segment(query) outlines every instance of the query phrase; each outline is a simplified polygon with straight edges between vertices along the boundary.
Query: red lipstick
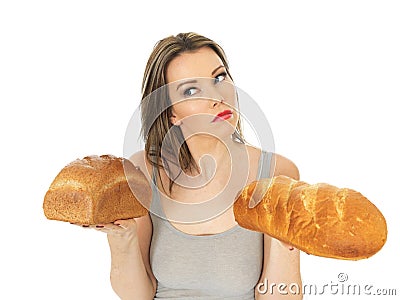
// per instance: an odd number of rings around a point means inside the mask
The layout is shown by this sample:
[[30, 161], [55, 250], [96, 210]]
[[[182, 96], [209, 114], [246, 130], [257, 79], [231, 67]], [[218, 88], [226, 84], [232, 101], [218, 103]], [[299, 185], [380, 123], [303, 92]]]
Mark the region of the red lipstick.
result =
[[216, 117], [214, 118], [212, 122], [214, 122], [226, 120], [232, 117], [233, 113], [231, 110], [225, 110], [216, 115]]

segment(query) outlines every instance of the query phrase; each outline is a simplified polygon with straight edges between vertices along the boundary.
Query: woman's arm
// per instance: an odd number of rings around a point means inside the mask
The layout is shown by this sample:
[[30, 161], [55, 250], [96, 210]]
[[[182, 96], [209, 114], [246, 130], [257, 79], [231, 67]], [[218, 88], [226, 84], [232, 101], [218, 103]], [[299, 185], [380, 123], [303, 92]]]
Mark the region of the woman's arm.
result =
[[[157, 285], [156, 280], [151, 270], [149, 254], [152, 234], [152, 222], [149, 214], [144, 215], [146, 216], [129, 220], [116, 221], [120, 226], [110, 224], [116, 232], [111, 230], [107, 236], [110, 248], [111, 256], [111, 267], [110, 278], [113, 289], [121, 299], [153, 299], [155, 294]], [[150, 165], [146, 163], [144, 150], [131, 155], [130, 160], [141, 169], [148, 180], [150, 181], [151, 177], [149, 173]]]
[[[284, 299], [297, 300], [302, 299], [302, 286], [300, 270], [300, 251], [285, 244], [265, 234], [264, 235], [264, 258], [263, 271], [258, 284], [255, 290], [255, 296], [256, 300], [273, 300]], [[281, 155], [275, 154], [271, 165], [275, 168], [270, 172], [273, 176], [284, 175], [299, 180], [299, 173], [298, 169], [294, 163]]]
[[255, 300], [269, 300], [288, 299], [286, 300], [302, 299], [301, 290], [302, 292], [302, 285], [300, 271], [300, 251], [297, 249], [290, 250], [288, 246], [283, 244], [277, 240], [272, 238], [268, 235], [264, 235], [264, 262], [263, 271], [255, 291]]
[[121, 299], [153, 299], [155, 294], [156, 286], [156, 281], [151, 271], [149, 259], [149, 250], [152, 230], [150, 217], [147, 215], [140, 218], [128, 220], [121, 220], [114, 222], [120, 225], [110, 224], [105, 225], [101, 230], [107, 232], [111, 255], [111, 268], [110, 277], [112, 288]]

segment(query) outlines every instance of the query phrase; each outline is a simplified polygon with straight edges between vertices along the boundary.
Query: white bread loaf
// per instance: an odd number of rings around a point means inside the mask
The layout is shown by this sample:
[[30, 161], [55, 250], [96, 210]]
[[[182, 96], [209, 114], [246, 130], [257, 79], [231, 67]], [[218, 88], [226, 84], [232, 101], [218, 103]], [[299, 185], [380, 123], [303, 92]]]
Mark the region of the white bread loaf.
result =
[[[291, 245], [309, 254], [325, 257], [348, 260], [356, 260], [370, 257], [381, 249], [387, 240], [387, 226], [384, 216], [368, 199], [358, 192], [345, 188], [341, 189], [331, 185], [322, 183], [312, 185], [283, 176], [278, 176], [253, 182], [244, 188], [239, 195], [234, 205], [235, 218], [239, 225], [245, 228], [265, 233], [281, 241]], [[259, 203], [252, 208], [248, 207], [250, 202]]]
[[143, 216], [147, 213], [147, 209], [141, 203], [150, 203], [151, 199], [151, 188], [144, 174], [132, 164], [129, 160], [116, 157], [112, 155], [105, 155], [97, 156], [93, 155], [80, 159], [75, 160], [63, 168], [52, 182], [44, 198], [43, 207], [45, 216], [49, 219], [81, 224], [84, 225], [89, 225], [109, 223], [119, 219], [125, 219]]

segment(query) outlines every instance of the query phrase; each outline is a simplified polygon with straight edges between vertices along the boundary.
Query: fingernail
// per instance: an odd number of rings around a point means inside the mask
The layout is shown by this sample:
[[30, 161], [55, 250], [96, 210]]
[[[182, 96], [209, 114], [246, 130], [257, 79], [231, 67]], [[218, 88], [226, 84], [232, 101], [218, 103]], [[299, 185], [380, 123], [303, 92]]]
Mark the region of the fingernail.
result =
[[100, 225], [96, 225], [96, 228], [104, 228], [104, 226]]
[[82, 225], [82, 227], [89, 227], [89, 225]]
[[120, 224], [118, 223], [114, 223], [114, 225], [120, 226]]
[[294, 247], [289, 247], [290, 252], [291, 251], [294, 250]]

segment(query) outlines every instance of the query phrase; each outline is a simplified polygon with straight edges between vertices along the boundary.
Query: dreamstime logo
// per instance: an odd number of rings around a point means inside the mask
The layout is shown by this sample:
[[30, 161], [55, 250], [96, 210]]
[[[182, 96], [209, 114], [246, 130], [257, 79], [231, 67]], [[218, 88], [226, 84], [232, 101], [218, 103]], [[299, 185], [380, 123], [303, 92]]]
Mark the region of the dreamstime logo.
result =
[[257, 292], [261, 294], [280, 295], [326, 295], [357, 296], [365, 295], [392, 296], [396, 296], [398, 292], [396, 288], [378, 288], [371, 284], [365, 284], [354, 282], [349, 282], [349, 277], [347, 273], [339, 273], [337, 276], [337, 280], [322, 284], [304, 284], [301, 286], [297, 283], [277, 283], [271, 282], [266, 278], [256, 286]]
[[[145, 148], [145, 140], [151, 141], [149, 152], [157, 162], [162, 164], [162, 168], [167, 176], [178, 186], [183, 188], [193, 190], [193, 195], [202, 194], [202, 188], [210, 183], [216, 175], [217, 165], [217, 158], [213, 157], [211, 153], [204, 153], [196, 162], [200, 169], [199, 174], [193, 175], [182, 167], [182, 154], [187, 153], [187, 149], [201, 149], [206, 144], [218, 144], [223, 146], [225, 153], [223, 157], [224, 167], [230, 166], [229, 175], [219, 190], [208, 196], [203, 194], [201, 201], [177, 201], [168, 197], [159, 184], [152, 184], [154, 194], [151, 203], [142, 200], [133, 182], [129, 182], [132, 191], [138, 200], [150, 211], [158, 216], [174, 222], [192, 223], [204, 221], [216, 217], [231, 207], [238, 193], [248, 182], [250, 171], [250, 154], [242, 140], [238, 127], [239, 121], [244, 129], [244, 139], [248, 139], [249, 134], [252, 138], [251, 144], [267, 152], [274, 152], [274, 144], [272, 132], [267, 119], [258, 105], [249, 95], [228, 81], [216, 82], [215, 78], [190, 78], [168, 84], [156, 90], [142, 100], [141, 105], [135, 111], [130, 120], [125, 134], [123, 154], [124, 158], [128, 158]], [[142, 171], [152, 177], [155, 170], [151, 169]], [[129, 168], [125, 168], [125, 172], [128, 178]], [[261, 170], [259, 170], [256, 180], [260, 178]], [[253, 199], [256, 204], [261, 199]], [[164, 188], [169, 189], [167, 184]]]

